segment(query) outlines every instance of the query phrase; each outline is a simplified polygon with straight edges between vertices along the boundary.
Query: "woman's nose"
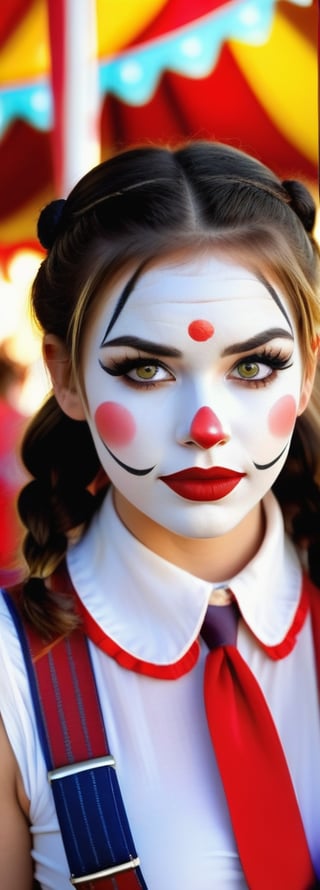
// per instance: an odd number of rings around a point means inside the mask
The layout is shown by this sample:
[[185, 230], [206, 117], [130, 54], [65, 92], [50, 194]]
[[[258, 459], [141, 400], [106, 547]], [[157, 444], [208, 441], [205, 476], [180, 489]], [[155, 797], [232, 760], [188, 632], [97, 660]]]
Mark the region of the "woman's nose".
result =
[[230, 437], [223, 429], [220, 421], [216, 414], [207, 406], [202, 406], [196, 413], [192, 421], [188, 438], [186, 444], [196, 444], [204, 449], [208, 449], [216, 445], [224, 444], [229, 441]]

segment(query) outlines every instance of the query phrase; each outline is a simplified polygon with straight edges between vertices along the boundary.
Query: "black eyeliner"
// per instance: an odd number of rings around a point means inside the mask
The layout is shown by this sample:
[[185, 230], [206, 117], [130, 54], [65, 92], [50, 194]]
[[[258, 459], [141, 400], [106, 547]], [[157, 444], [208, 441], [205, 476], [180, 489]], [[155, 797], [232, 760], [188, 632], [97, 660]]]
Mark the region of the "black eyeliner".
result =
[[112, 364], [107, 366], [99, 359], [99, 365], [105, 372], [112, 376], [125, 376], [130, 371], [136, 368], [147, 366], [149, 365], [162, 368], [167, 371], [168, 370], [165, 364], [158, 360], [153, 360], [146, 357], [142, 358], [126, 358], [118, 360], [116, 359], [112, 359]]
[[254, 353], [246, 355], [239, 359], [234, 365], [235, 368], [241, 364], [250, 363], [258, 363], [265, 364], [275, 369], [283, 369], [288, 368], [292, 366], [292, 361], [289, 365], [290, 360], [293, 356], [284, 356], [282, 357], [280, 352], [276, 354], [270, 353], [267, 350], [266, 352]]

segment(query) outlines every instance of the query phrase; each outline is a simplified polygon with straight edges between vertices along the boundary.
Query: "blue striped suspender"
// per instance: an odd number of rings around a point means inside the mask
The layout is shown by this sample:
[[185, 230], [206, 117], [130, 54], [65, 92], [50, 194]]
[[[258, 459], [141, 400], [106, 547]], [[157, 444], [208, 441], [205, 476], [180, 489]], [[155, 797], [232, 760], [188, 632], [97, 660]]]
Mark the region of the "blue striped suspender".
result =
[[79, 630], [45, 645], [31, 627], [23, 623], [10, 595], [5, 594], [7, 604], [13, 617], [24, 654], [42, 748], [54, 797], [56, 809], [69, 866], [71, 884], [84, 890], [147, 890], [134, 844], [119, 787], [114, 760], [109, 751], [86, 638]]

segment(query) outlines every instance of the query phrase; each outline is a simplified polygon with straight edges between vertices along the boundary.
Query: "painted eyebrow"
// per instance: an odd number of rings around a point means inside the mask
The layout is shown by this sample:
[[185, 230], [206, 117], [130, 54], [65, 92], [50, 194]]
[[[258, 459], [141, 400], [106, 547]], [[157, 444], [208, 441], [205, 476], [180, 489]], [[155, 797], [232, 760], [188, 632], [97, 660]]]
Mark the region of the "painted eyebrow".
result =
[[288, 323], [290, 330], [293, 336], [293, 328], [289, 317], [276, 291], [273, 287], [264, 276], [260, 274], [257, 278], [269, 292], [272, 298]]
[[121, 293], [116, 305], [112, 316], [109, 324], [106, 331], [101, 345], [105, 345], [104, 342], [119, 316], [136, 284], [148, 260], [144, 260], [135, 271], [129, 279], [125, 285]]
[[232, 344], [223, 350], [222, 357], [227, 356], [252, 350], [257, 348], [274, 339], [279, 338], [283, 338], [292, 341], [294, 339], [291, 333], [284, 329], [280, 328], [270, 328], [244, 341], [240, 341]]
[[105, 337], [100, 346], [106, 348], [112, 346], [129, 346], [150, 354], [175, 358], [181, 358], [183, 354], [181, 351], [173, 347], [171, 347], [148, 340], [133, 336], [128, 335], [115, 338], [105, 343]]

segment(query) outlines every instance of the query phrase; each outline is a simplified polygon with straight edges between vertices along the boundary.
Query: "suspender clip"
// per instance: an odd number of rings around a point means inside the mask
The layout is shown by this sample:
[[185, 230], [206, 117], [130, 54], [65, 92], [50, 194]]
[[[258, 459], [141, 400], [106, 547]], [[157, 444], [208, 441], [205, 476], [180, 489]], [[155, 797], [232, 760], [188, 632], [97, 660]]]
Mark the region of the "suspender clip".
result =
[[73, 775], [106, 766], [115, 768], [116, 764], [115, 760], [111, 755], [107, 755], [75, 763], [70, 763], [52, 770], [48, 772], [48, 778], [50, 783], [54, 781], [66, 778]]
[[135, 869], [140, 866], [140, 861], [138, 857], [130, 859], [128, 862], [121, 864], [93, 873], [83, 876], [79, 877], [71, 876], [70, 879], [71, 884], [75, 886], [79, 886], [84, 883], [114, 876], [122, 872], [126, 871], [130, 869]]

